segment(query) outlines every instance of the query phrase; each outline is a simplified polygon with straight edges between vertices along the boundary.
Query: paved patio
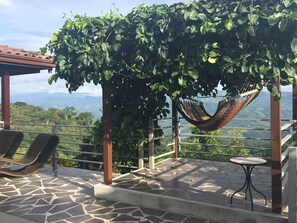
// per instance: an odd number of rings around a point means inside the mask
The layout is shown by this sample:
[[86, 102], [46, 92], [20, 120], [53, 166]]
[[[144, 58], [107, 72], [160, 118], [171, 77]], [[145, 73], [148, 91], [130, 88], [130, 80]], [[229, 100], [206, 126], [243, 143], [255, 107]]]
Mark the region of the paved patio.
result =
[[251, 211], [251, 206], [250, 199], [245, 200], [244, 191], [236, 194], [233, 198], [233, 205], [230, 204], [231, 195], [244, 185], [245, 177], [244, 172], [241, 166], [225, 162], [219, 162], [190, 159], [181, 159], [177, 160], [169, 159], [157, 164], [155, 170], [141, 169], [118, 177], [113, 179], [113, 184], [109, 185], [105, 185], [101, 183], [95, 185], [95, 196], [109, 200], [125, 202], [129, 201], [131, 204], [144, 206], [148, 208], [156, 208], [186, 215], [191, 215], [203, 219], [207, 218], [213, 221], [229, 223], [284, 223], [288, 222], [286, 209], [284, 206], [282, 215], [274, 214], [271, 213], [271, 177], [270, 167], [262, 166], [258, 166], [254, 168], [251, 178], [254, 186], [266, 196], [268, 204], [266, 206], [263, 196], [252, 190], [252, 194], [254, 202], [254, 212]]
[[[245, 179], [243, 170], [240, 166], [226, 162], [218, 162], [202, 160], [186, 159], [182, 159], [175, 161], [169, 159], [161, 163], [157, 164], [155, 170], [144, 169], [116, 178], [113, 185], [115, 187], [126, 188], [132, 190], [175, 197], [187, 200], [197, 201], [212, 204], [232, 207], [247, 210], [251, 210], [250, 199], [244, 200], [244, 190], [236, 194], [233, 198], [233, 205], [230, 204], [230, 196], [243, 185]], [[262, 166], [256, 166], [252, 173], [252, 181], [255, 187], [260, 191], [266, 195], [268, 204], [265, 206], [264, 197], [252, 190], [254, 201], [254, 209], [258, 212], [271, 212], [271, 178], [270, 167]]]
[[102, 175], [98, 172], [69, 168], [59, 168], [57, 178], [51, 176], [51, 168], [48, 166], [38, 173], [30, 177], [20, 178], [14, 178], [0, 177], [0, 211], [1, 223], [5, 218], [5, 222], [36, 222], [40, 223], [45, 222], [52, 222], [59, 223], [66, 222], [89, 223], [118, 222], [165, 223], [181, 222], [186, 223], [216, 223], [216, 222], [169, 212], [162, 210], [156, 210], [128, 204], [126, 203], [115, 202], [94, 198], [93, 193], [93, 186], [102, 181]]

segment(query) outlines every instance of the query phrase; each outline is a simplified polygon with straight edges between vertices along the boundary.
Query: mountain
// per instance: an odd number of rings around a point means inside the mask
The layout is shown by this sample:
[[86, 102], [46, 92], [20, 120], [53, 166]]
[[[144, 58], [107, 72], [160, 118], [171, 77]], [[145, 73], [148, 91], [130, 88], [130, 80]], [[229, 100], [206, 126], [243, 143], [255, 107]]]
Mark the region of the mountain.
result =
[[[74, 94], [60, 93], [49, 93], [44, 92], [40, 93], [28, 93], [11, 95], [11, 102], [13, 103], [18, 101], [23, 102], [37, 106], [39, 106], [46, 109], [51, 107], [58, 108], [63, 108], [71, 106], [75, 108], [80, 112], [91, 112], [96, 118], [101, 117], [102, 113], [102, 97], [100, 96], [97, 97], [84, 94], [72, 93]], [[270, 93], [266, 91], [262, 91], [257, 98], [239, 113], [236, 117], [247, 118], [270, 118]], [[290, 119], [292, 118], [292, 92], [282, 92], [282, 117]], [[219, 98], [206, 98], [200, 99], [204, 102], [204, 106], [209, 113], [212, 114], [216, 111], [218, 101], [223, 99], [218, 97]]]
[[96, 97], [83, 94], [73, 93], [75, 94], [59, 93], [55, 93], [40, 92], [36, 93], [12, 94], [11, 97], [11, 103], [18, 102], [24, 102], [33, 105], [43, 107], [41, 108], [47, 109], [51, 107], [56, 108], [74, 107], [77, 111], [82, 112], [90, 112], [97, 118], [101, 117], [102, 113], [102, 100], [101, 96]]

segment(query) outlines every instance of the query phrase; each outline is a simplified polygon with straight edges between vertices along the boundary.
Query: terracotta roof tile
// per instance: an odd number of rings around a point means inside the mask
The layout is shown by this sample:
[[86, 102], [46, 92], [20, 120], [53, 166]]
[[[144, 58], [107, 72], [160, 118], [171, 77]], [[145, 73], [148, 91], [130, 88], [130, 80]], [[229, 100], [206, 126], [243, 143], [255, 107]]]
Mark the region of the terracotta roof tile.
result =
[[51, 62], [53, 61], [53, 57], [49, 55], [43, 55], [39, 52], [37, 51], [33, 51], [25, 50], [20, 48], [16, 48], [10, 47], [6, 45], [0, 45], [0, 53], [3, 54], [7, 54], [26, 57], [36, 58], [44, 60], [49, 60], [49, 62]]
[[49, 70], [55, 67], [54, 58], [49, 55], [43, 55], [39, 52], [35, 51], [24, 50], [24, 49], [10, 47], [6, 45], [0, 45], [0, 75], [4, 72], [8, 72], [12, 75], [35, 73], [40, 72], [40, 70], [49, 69]]

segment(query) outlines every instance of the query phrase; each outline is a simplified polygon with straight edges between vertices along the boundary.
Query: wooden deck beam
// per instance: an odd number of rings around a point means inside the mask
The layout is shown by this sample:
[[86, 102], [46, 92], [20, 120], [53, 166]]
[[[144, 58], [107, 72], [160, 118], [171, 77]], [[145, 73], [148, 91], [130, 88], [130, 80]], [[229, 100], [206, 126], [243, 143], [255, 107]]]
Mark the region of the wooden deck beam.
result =
[[[281, 139], [282, 141], [281, 132], [281, 101], [275, 101], [271, 93], [270, 99], [271, 109], [271, 170], [272, 188], [271, 190], [272, 194], [272, 212], [275, 213], [281, 214], [282, 208], [282, 177], [281, 179], [282, 171], [282, 156]], [[277, 89], [281, 90], [280, 89], [280, 83], [279, 78], [275, 85]]]
[[2, 74], [1, 82], [2, 92], [1, 99], [2, 97], [2, 121], [4, 121], [4, 129], [10, 129], [10, 78], [9, 71], [8, 73], [7, 71]]
[[111, 87], [109, 82], [105, 82], [102, 86], [103, 96], [103, 146], [104, 176], [104, 182], [107, 186], [108, 185], [112, 183], [112, 151], [111, 124], [112, 126], [111, 117]]

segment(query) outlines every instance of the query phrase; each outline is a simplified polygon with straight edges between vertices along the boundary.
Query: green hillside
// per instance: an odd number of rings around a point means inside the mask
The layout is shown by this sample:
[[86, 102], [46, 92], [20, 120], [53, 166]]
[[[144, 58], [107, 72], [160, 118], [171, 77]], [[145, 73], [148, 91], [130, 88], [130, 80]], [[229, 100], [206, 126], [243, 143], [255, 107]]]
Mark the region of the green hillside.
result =
[[[97, 118], [101, 117], [102, 113], [102, 100], [101, 96], [96, 97], [82, 94], [76, 94], [56, 93], [50, 94], [45, 92], [43, 93], [33, 94], [11, 95], [11, 103], [18, 102], [24, 102], [28, 104], [40, 107], [44, 109], [54, 108], [59, 109], [63, 109], [67, 107], [71, 107], [75, 108], [79, 112], [90, 112]], [[237, 117], [270, 118], [270, 94], [263, 90], [255, 100], [239, 113]], [[292, 116], [292, 92], [282, 92], [282, 117], [290, 119]], [[217, 106], [217, 102], [223, 98], [205, 98], [201, 99], [204, 103], [207, 110], [210, 114], [215, 112]]]
[[[25, 96], [23, 101], [31, 100], [32, 104], [24, 102], [16, 102], [11, 104], [11, 119], [13, 124], [13, 128], [25, 131], [45, 132], [51, 131], [51, 127], [31, 126], [16, 126], [15, 123], [27, 123], [51, 125], [65, 125], [69, 126], [86, 125], [93, 125], [94, 120], [99, 116], [95, 117], [91, 111], [94, 110], [101, 111], [102, 101], [101, 97], [91, 97], [63, 94], [54, 94], [53, 99], [47, 95], [46, 100], [42, 100], [41, 95], [36, 95], [29, 98]], [[270, 118], [270, 93], [263, 91], [255, 100], [238, 114], [237, 117], [246, 118]], [[271, 137], [269, 131], [231, 131], [227, 129], [218, 134], [249, 137], [267, 138]], [[64, 135], [64, 131], [69, 131], [73, 133], [89, 135], [91, 130], [79, 130], [72, 128], [59, 127], [58, 130], [61, 136], [63, 142], [75, 142], [80, 143], [87, 138], [80, 137], [72, 137]], [[255, 146], [269, 147], [269, 141], [246, 140], [242, 141], [238, 140], [234, 141], [218, 140], [212, 140], [217, 144], [226, 144], [244, 146]], [[282, 107], [283, 118], [291, 118], [292, 114], [292, 93], [288, 92], [283, 92]], [[269, 128], [269, 122], [233, 120], [228, 126], [230, 127], [234, 126], [255, 127], [259, 128], [264, 127]], [[211, 113], [215, 111], [218, 101], [223, 98], [203, 98], [206, 110]], [[65, 150], [95, 150], [92, 148], [82, 148], [78, 145], [61, 143], [59, 147]], [[240, 155], [250, 155], [254, 153], [248, 153], [247, 150], [239, 150], [229, 149], [228, 153], [232, 153]], [[221, 156], [208, 156], [197, 156], [196, 158], [223, 160]], [[58, 156], [68, 158], [76, 158], [75, 154], [60, 152]], [[197, 151], [210, 152], [209, 148], [191, 146], [191, 149], [196, 149]], [[211, 152], [222, 153], [226, 153], [225, 148], [215, 147]], [[61, 165], [74, 166], [79, 164], [68, 161], [64, 161]], [[85, 112], [85, 105], [89, 106], [90, 112]], [[32, 138], [34, 135], [26, 134], [26, 138]], [[165, 125], [170, 125], [171, 121], [168, 121]], [[262, 155], [266, 156], [266, 154], [261, 154], [255, 153], [257, 155]], [[209, 132], [205, 134], [217, 134]], [[195, 139], [203, 142], [203, 139]], [[54, 108], [49, 106], [54, 104]], [[182, 122], [186, 125], [186, 120]], [[205, 141], [205, 143], [210, 143], [210, 141]], [[28, 141], [24, 144], [28, 145]]]

